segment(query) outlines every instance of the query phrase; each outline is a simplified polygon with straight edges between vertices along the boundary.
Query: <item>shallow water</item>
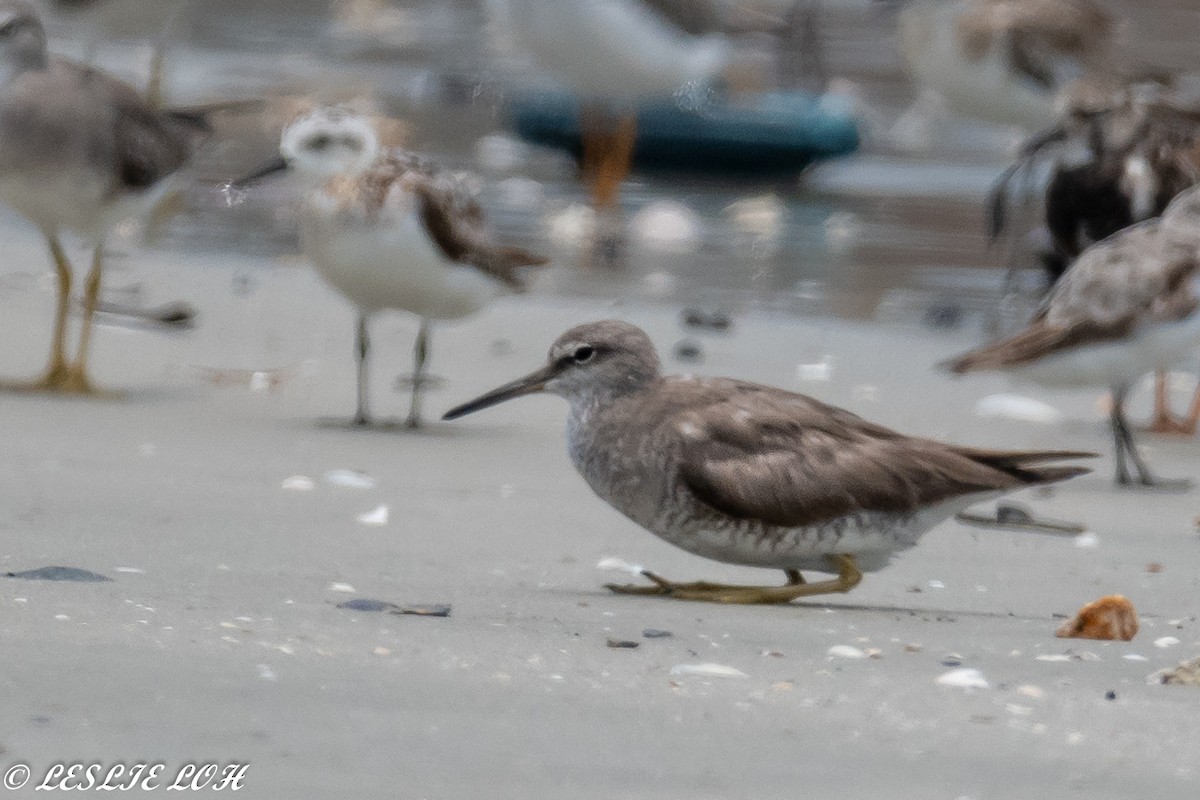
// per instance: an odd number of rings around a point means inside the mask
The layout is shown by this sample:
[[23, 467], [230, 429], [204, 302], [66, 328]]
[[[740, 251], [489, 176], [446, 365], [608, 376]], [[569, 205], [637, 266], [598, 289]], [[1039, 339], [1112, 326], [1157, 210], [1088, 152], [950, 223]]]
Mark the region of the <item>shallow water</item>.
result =
[[[947, 122], [921, 152], [901, 152], [888, 141], [888, 130], [913, 97], [891, 42], [891, 20], [869, 0], [825, 0], [822, 17], [826, 67], [839, 93], [854, 95], [863, 119], [864, 148], [854, 156], [767, 181], [634, 174], [623, 194], [627, 239], [619, 268], [595, 268], [583, 247], [586, 200], [572, 163], [559, 154], [524, 146], [507, 133], [502, 108], [506, 91], [546, 78], [490, 47], [476, 2], [358, 2], [368, 12], [351, 23], [335, 23], [327, 2], [209, 0], [197, 3], [174, 34], [167, 93], [176, 104], [233, 96], [339, 99], [369, 96], [380, 111], [408, 123], [408, 141], [451, 167], [480, 174], [481, 198], [501, 235], [555, 255], [555, 268], [538, 282], [537, 292], [610, 297], [633, 295], [733, 307], [757, 307], [864, 317], [920, 317], [945, 325], [994, 306], [1003, 274], [1001, 254], [989, 251], [983, 232], [982, 198], [1020, 134], [961, 120]], [[249, 129], [242, 125], [202, 158], [185, 213], [174, 219], [156, 241], [162, 247], [277, 255], [296, 251], [286, 186], [265, 187], [231, 209], [215, 188], [270, 152], [283, 116], [276, 115]], [[1106, 4], [1127, 18], [1138, 59], [1173, 68], [1187, 68], [1200, 12], [1166, 0]], [[149, 53], [145, 45], [113, 43], [100, 49], [100, 63], [133, 79], [142, 72]], [[53, 26], [56, 50], [78, 50], [78, 32], [66, 23]], [[744, 48], [766, 64], [774, 57], [770, 40], [746, 39]]]

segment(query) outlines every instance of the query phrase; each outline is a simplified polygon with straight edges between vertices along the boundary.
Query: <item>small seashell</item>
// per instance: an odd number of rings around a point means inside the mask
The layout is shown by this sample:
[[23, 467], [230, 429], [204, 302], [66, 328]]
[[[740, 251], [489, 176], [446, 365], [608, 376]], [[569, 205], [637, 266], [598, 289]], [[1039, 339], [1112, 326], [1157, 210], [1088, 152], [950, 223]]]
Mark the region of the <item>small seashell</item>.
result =
[[615, 557], [604, 557], [596, 565], [597, 569], [609, 571], [621, 571], [636, 575], [642, 575], [644, 571], [644, 567], [640, 565], [631, 563]]
[[1182, 663], [1174, 668], [1159, 671], [1150, 675], [1147, 682], [1165, 684], [1191, 686], [1200, 686], [1200, 657]]
[[826, 655], [832, 658], [857, 659], [864, 659], [868, 657], [864, 651], [858, 648], [847, 645], [836, 645], [829, 648]]
[[990, 689], [990, 684], [979, 670], [972, 668], [960, 668], [952, 670], [941, 675], [935, 681], [939, 685], [970, 689]]
[[1061, 421], [1063, 415], [1056, 408], [1036, 399], [1012, 393], [989, 395], [979, 400], [975, 407], [975, 415], [984, 418], [999, 418], [1025, 422], [1049, 424]]
[[1176, 645], [1180, 644], [1180, 640], [1173, 636], [1165, 636], [1157, 639], [1153, 642], [1154, 646], [1163, 649], [1172, 647]]
[[294, 475], [284, 479], [281, 483], [281, 489], [287, 491], [313, 491], [315, 488], [315, 482], [312, 478], [302, 475]]
[[1094, 549], [1098, 547], [1100, 542], [1098, 535], [1091, 531], [1086, 531], [1074, 537], [1073, 543], [1077, 548], [1084, 549]]
[[1136, 611], [1128, 599], [1121, 595], [1109, 595], [1086, 605], [1080, 609], [1075, 617], [1063, 623], [1056, 631], [1056, 636], [1060, 638], [1078, 638], [1128, 641], [1133, 639], [1139, 628]]
[[633, 649], [640, 646], [640, 642], [629, 640], [621, 640], [612, 638], [608, 638], [606, 642], [607, 647], [614, 649]]
[[1131, 661], [1135, 661], [1144, 662], [1149, 660], [1147, 657], [1140, 654], [1132, 653], [1123, 655], [1123, 659]]
[[356, 515], [355, 519], [360, 523], [365, 525], [378, 527], [384, 526], [388, 523], [389, 515], [389, 510], [387, 505], [381, 504], [371, 511]]
[[688, 676], [726, 678], [748, 678], [747, 674], [731, 666], [708, 662], [697, 664], [681, 664], [673, 666], [670, 671], [670, 675], [680, 677]]
[[347, 469], [335, 469], [324, 473], [323, 478], [326, 483], [343, 488], [364, 489], [375, 488], [379, 483], [373, 478], [362, 471]]
[[356, 593], [357, 590], [352, 586], [346, 583], [339, 583], [335, 582], [330, 584], [327, 588], [327, 591], [343, 593]]

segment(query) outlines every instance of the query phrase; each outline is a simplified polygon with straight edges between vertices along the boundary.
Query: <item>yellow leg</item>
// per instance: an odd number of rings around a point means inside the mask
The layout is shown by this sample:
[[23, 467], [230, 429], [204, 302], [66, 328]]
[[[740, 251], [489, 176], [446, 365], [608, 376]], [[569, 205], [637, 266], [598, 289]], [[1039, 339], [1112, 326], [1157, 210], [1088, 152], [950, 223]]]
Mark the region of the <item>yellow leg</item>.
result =
[[91, 269], [85, 279], [83, 307], [84, 311], [79, 343], [75, 362], [69, 367], [65, 387], [68, 391], [84, 394], [91, 394], [95, 392], [87, 373], [87, 365], [95, 314], [98, 302], [102, 271], [102, 260], [103, 242], [94, 249]]
[[798, 571], [787, 570], [788, 583], [781, 586], [736, 586], [703, 582], [685, 583], [670, 582], [648, 571], [642, 573], [654, 584], [649, 586], [606, 584], [605, 588], [619, 594], [649, 595], [664, 596], [679, 599], [736, 604], [783, 604], [799, 597], [848, 592], [861, 582], [862, 576], [853, 555], [827, 555], [827, 560], [837, 573], [837, 578], [806, 584]]
[[55, 234], [47, 234], [46, 238], [55, 267], [57, 279], [57, 292], [54, 329], [50, 357], [46, 371], [41, 379], [35, 384], [38, 388], [51, 389], [60, 389], [67, 377], [68, 367], [65, 349], [72, 280], [72, 267], [63, 247]]
[[155, 109], [161, 108], [163, 103], [163, 75], [165, 59], [165, 42], [157, 40], [153, 50], [150, 67], [150, 73], [145, 94], [147, 102]]

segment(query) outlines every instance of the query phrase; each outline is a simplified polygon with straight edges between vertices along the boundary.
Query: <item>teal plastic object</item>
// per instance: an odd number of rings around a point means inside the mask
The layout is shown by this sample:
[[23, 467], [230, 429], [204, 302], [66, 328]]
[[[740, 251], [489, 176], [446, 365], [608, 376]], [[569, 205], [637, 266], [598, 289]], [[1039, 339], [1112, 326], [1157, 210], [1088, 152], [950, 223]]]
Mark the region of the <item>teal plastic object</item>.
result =
[[[701, 103], [671, 98], [643, 105], [638, 112], [638, 138], [633, 161], [638, 168], [715, 172], [759, 173], [801, 170], [812, 162], [852, 154], [860, 144], [856, 122], [846, 104], [804, 92], [771, 92], [732, 102], [712, 98]], [[567, 151], [577, 159], [581, 157], [580, 104], [574, 96], [560, 91], [518, 95], [510, 101], [508, 110], [518, 136], [532, 143]]]

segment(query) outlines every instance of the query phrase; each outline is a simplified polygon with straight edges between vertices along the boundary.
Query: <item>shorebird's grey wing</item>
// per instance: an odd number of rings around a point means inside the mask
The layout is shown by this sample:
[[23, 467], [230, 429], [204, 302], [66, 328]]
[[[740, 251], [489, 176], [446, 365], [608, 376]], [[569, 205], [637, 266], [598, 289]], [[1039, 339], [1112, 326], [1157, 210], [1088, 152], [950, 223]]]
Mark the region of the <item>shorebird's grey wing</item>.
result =
[[1138, 325], [1179, 320], [1194, 312], [1199, 302], [1192, 279], [1200, 274], [1200, 250], [1195, 243], [1167, 234], [1157, 219], [1127, 229], [1088, 248], [1064, 275], [1029, 326], [1014, 335], [965, 354], [947, 364], [951, 371], [962, 373], [980, 369], [999, 368], [1032, 362], [1054, 353], [1087, 344], [1096, 344], [1125, 337]]
[[139, 94], [125, 86], [116, 86], [114, 92], [114, 111], [113, 128], [115, 152], [121, 186], [127, 189], [143, 189], [153, 185], [180, 168], [191, 156], [199, 144], [208, 134], [209, 128], [202, 116], [184, 112], [160, 111], [148, 105]]
[[515, 290], [523, 290], [524, 284], [520, 271], [521, 267], [538, 266], [547, 263], [546, 257], [519, 248], [500, 245], [495, 241], [486, 225], [482, 209], [476, 200], [451, 175], [418, 169], [408, 171], [404, 179], [419, 201], [422, 221], [430, 237], [448, 259], [473, 266], [499, 280]]
[[805, 397], [764, 387], [749, 393], [743, 390], [725, 399], [677, 414], [671, 421], [682, 447], [680, 479], [699, 502], [728, 516], [790, 527], [814, 524], [861, 511], [906, 513], [960, 495], [1012, 487], [1023, 482], [1006, 468], [990, 465], [959, 449], [928, 440], [906, 437], [846, 412]]
[[638, 3], [679, 30], [694, 35], [702, 35], [719, 32], [723, 21], [720, 7], [712, 0], [628, 0], [629, 2]]

